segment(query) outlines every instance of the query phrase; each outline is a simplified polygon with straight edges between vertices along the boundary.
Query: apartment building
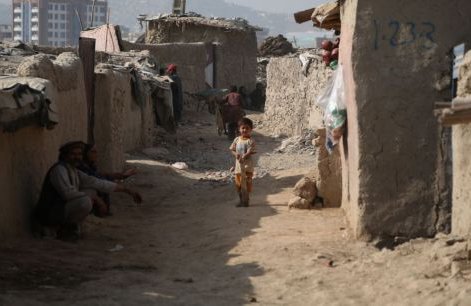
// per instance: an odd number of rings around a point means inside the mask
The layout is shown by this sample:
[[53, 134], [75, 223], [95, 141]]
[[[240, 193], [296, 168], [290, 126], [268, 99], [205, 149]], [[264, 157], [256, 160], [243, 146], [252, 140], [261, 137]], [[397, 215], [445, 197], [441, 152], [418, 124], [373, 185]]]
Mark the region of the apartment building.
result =
[[[107, 22], [108, 8], [106, 1], [97, 1], [95, 4], [95, 11], [93, 14], [93, 5], [92, 1], [89, 1], [86, 5], [86, 27], [92, 27], [102, 25], [106, 23]], [[92, 23], [92, 19], [93, 17], [93, 21]]]
[[12, 27], [11, 25], [1, 24], [0, 25], [0, 41], [11, 41], [13, 38], [13, 34]]
[[13, 35], [15, 40], [21, 40], [25, 42], [42, 45], [61, 46], [76, 46], [82, 29], [92, 26], [98, 26], [106, 23], [107, 19], [108, 4], [106, 0], [12, 0], [13, 16]]
[[30, 0], [26, 1], [22, 0], [13, 0], [13, 36], [14, 40], [21, 40], [25, 42], [29, 42], [35, 44], [39, 44], [39, 8], [40, 0]]

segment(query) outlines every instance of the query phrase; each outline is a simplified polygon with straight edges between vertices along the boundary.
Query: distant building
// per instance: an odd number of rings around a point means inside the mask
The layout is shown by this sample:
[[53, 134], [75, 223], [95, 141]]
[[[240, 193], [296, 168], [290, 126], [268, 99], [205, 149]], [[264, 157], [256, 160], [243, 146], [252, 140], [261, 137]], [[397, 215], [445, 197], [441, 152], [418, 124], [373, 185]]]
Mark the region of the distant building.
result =
[[107, 22], [107, 17], [108, 5], [107, 0], [99, 0], [95, 1], [95, 8], [93, 13], [93, 0], [12, 0], [13, 18], [13, 39], [35, 44], [57, 46], [77, 46], [81, 29], [86, 27], [102, 25]]
[[145, 33], [141, 32], [134, 32], [128, 27], [127, 27], [120, 25], [119, 28], [120, 28], [121, 36], [122, 40], [125, 40], [130, 42], [134, 42]]
[[123, 38], [123, 39], [133, 43], [137, 41], [138, 41], [138, 39], [145, 35], [145, 33], [139, 32], [132, 32], [128, 33], [127, 37]]
[[177, 15], [181, 15], [185, 14], [186, 10], [186, 0], [174, 0], [173, 7], [173, 14]]
[[0, 24], [0, 41], [11, 41], [13, 38], [12, 26], [10, 25]]
[[[214, 88], [228, 88], [232, 85], [243, 86], [249, 92], [255, 89], [256, 83], [257, 61], [257, 42], [256, 33], [262, 29], [250, 25], [247, 21], [243, 20], [206, 18], [201, 16], [188, 16], [164, 15], [144, 19], [147, 23], [145, 44], [173, 44], [177, 46], [181, 43], [206, 43], [207, 49], [206, 84]], [[176, 48], [171, 62], [175, 63], [178, 59], [182, 61], [187, 56], [184, 49], [179, 50]]]

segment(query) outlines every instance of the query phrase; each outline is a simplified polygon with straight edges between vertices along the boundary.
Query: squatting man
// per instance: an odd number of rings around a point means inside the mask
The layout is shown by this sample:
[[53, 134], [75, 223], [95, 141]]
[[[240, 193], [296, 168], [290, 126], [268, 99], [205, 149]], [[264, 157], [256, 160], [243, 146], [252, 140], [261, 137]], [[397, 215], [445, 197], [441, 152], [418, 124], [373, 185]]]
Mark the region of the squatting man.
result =
[[77, 169], [82, 162], [84, 146], [83, 142], [78, 141], [68, 143], [62, 146], [59, 151], [59, 161], [50, 168], [45, 178], [39, 200], [34, 213], [34, 217], [35, 223], [45, 227], [53, 228], [57, 230], [57, 238], [65, 240], [70, 240], [74, 241], [80, 238], [80, 225], [87, 217], [98, 202], [94, 201], [97, 191], [106, 193], [117, 192], [126, 193], [133, 197], [134, 202], [138, 204], [142, 202], [142, 198], [139, 193], [120, 184], [90, 176]]

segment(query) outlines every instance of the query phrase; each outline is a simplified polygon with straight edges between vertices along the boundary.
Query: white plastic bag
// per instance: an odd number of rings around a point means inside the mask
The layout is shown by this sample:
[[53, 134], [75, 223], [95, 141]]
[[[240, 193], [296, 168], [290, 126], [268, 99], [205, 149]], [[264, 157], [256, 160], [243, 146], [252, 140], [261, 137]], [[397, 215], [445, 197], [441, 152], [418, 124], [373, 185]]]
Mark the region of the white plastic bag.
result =
[[182, 162], [177, 162], [173, 164], [172, 163], [172, 167], [179, 170], [188, 170], [189, 168], [189, 167], [186, 163]]
[[324, 91], [319, 97], [316, 104], [324, 109], [324, 123], [326, 127], [327, 136], [326, 145], [328, 151], [331, 152], [338, 143], [344, 133], [346, 120], [347, 120], [347, 115], [345, 99], [345, 90], [342, 65], [338, 65], [338, 67]]
[[339, 64], [337, 69], [334, 72], [334, 73], [324, 89], [317, 99], [316, 104], [323, 109], [326, 110], [328, 105], [334, 105], [338, 108], [342, 108], [345, 109], [345, 96], [343, 74], [343, 70], [342, 65]]

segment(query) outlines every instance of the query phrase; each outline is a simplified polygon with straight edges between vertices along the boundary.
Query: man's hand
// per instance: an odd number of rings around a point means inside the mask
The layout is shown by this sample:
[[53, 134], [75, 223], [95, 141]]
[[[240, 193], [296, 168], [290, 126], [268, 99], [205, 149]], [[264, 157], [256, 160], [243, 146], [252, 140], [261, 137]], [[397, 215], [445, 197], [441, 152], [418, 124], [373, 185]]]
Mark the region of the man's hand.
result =
[[91, 197], [93, 205], [95, 209], [95, 213], [98, 217], [102, 217], [106, 216], [108, 212], [108, 208], [106, 204], [100, 197], [96, 196], [93, 196]]
[[137, 170], [136, 168], [132, 168], [130, 169], [129, 169], [123, 172], [123, 176], [126, 177], [130, 177], [137, 174]]
[[141, 204], [143, 201], [142, 197], [138, 192], [131, 190], [129, 190], [128, 194], [129, 194], [133, 197], [133, 201], [137, 204]]

